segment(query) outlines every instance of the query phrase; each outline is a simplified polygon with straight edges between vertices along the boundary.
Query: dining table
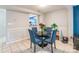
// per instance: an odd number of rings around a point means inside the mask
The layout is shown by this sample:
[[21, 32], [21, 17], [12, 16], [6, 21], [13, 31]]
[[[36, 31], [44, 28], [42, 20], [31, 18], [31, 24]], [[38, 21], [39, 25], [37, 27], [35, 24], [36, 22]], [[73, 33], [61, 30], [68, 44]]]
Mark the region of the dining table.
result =
[[45, 32], [38, 31], [37, 34], [37, 35], [43, 39], [41, 39], [42, 43], [38, 45], [43, 48], [47, 46], [48, 44], [48, 43], [44, 41], [50, 37], [48, 36], [47, 32], [43, 31]]

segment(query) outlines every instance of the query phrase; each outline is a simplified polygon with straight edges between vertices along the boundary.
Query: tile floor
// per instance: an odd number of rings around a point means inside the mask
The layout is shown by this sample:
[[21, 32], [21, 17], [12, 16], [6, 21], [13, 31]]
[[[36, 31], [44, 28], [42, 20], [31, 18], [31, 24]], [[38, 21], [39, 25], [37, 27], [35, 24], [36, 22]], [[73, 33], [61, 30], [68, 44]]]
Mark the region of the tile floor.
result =
[[4, 46], [3, 47], [2, 52], [5, 53], [5, 52], [8, 53], [13, 52], [11, 53], [16, 52], [17, 52], [21, 50], [26, 50], [24, 49], [30, 48], [30, 41], [28, 40], [24, 40], [22, 41], [10, 44], [8, 44]]
[[[2, 49], [2, 53], [15, 53], [26, 49], [30, 48], [30, 41], [28, 40], [22, 40], [22, 41], [10, 44], [4, 45]], [[68, 44], [63, 44], [61, 41], [57, 40], [56, 43], [57, 49], [59, 49], [63, 51], [65, 51], [71, 53], [75, 52], [79, 52], [79, 51], [74, 50], [73, 47], [72, 43], [69, 42]]]

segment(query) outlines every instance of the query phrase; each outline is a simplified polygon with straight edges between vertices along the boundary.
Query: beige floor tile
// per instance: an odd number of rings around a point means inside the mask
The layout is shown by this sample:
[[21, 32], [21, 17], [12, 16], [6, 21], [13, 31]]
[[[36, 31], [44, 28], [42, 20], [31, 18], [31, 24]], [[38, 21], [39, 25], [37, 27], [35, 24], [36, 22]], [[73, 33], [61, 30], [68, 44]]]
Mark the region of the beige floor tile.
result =
[[27, 48], [30, 48], [30, 44], [26, 42], [23, 42], [23, 43], [27, 50]]
[[73, 45], [67, 44], [62, 43], [62, 42], [57, 40], [56, 43], [58, 49], [68, 52], [74, 52], [76, 50], [73, 49]]
[[[6, 45], [3, 46], [2, 52], [4, 53], [8, 52], [6, 53], [10, 52], [8, 53], [13, 52], [11, 53], [16, 52], [22, 51], [29, 48], [30, 48], [30, 40], [25, 40], [27, 39], [20, 41], [12, 44]], [[70, 53], [75, 51], [78, 52], [79, 52], [79, 51], [77, 51], [73, 49], [73, 45], [69, 43], [67, 44], [62, 43], [60, 40], [57, 40], [56, 43], [57, 49], [59, 49], [63, 51], [70, 52]]]
[[25, 50], [27, 48], [21, 43], [16, 44], [18, 45], [19, 51]]
[[13, 44], [9, 47], [11, 48], [11, 52], [17, 52], [19, 50], [19, 46], [15, 43], [16, 44]]
[[3, 53], [11, 53], [11, 50], [9, 46], [7, 47], [3, 47], [2, 50]]

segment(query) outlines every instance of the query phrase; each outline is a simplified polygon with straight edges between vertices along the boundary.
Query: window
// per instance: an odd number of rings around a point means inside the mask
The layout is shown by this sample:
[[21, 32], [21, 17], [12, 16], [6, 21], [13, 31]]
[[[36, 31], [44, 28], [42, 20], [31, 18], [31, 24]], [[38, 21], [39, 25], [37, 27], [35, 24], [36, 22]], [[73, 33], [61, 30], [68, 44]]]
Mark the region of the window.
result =
[[29, 15], [29, 20], [30, 26], [36, 26], [38, 21], [38, 19], [37, 15]]

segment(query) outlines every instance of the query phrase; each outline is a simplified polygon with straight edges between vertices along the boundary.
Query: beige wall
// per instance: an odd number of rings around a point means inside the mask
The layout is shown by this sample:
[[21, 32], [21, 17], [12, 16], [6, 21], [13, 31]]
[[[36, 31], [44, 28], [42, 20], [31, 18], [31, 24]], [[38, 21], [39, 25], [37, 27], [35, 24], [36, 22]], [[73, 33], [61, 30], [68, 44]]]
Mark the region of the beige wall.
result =
[[[5, 10], [7, 12], [4, 14], [6, 16], [0, 15], [0, 18], [2, 18], [3, 17], [3, 19], [5, 18], [6, 19], [6, 23], [5, 24], [7, 23], [7, 25], [6, 25], [7, 39], [4, 40], [5, 43], [15, 42], [22, 39], [23, 40], [23, 39], [28, 39], [29, 38], [29, 35], [27, 30], [30, 27], [28, 26], [29, 24], [28, 24], [28, 20], [27, 20], [28, 19], [28, 13], [32, 13], [32, 14], [40, 15], [41, 13], [36, 11], [38, 11], [30, 10], [31, 9], [21, 8], [16, 6], [0, 6], [0, 11], [2, 11], [2, 10], [4, 11]], [[5, 33], [1, 31], [2, 33]], [[2, 36], [1, 39], [2, 39]], [[2, 9], [2, 8], [4, 8]], [[5, 9], [3, 10], [3, 9]], [[4, 13], [4, 12], [3, 13]], [[1, 13], [0, 13], [1, 14]], [[0, 30], [1, 30], [1, 29]], [[0, 33], [1, 34], [1, 33]], [[1, 41], [2, 41], [2, 40]]]
[[[7, 39], [7, 43], [10, 43], [18, 41], [25, 39], [29, 39], [29, 32], [28, 34], [29, 23], [28, 18], [29, 14], [20, 12], [11, 11], [7, 11], [7, 17], [8, 27], [8, 31], [7, 35], [8, 35]], [[38, 22], [39, 24], [43, 19], [41, 18], [43, 18], [41, 14], [40, 17], [37, 19], [39, 19]]]
[[28, 14], [26, 14], [18, 12], [11, 11], [7, 11], [7, 15], [8, 29], [8, 34], [7, 32], [8, 35], [7, 42], [11, 42], [24, 39], [28, 39], [29, 35], [28, 34], [29, 23], [28, 22]]

